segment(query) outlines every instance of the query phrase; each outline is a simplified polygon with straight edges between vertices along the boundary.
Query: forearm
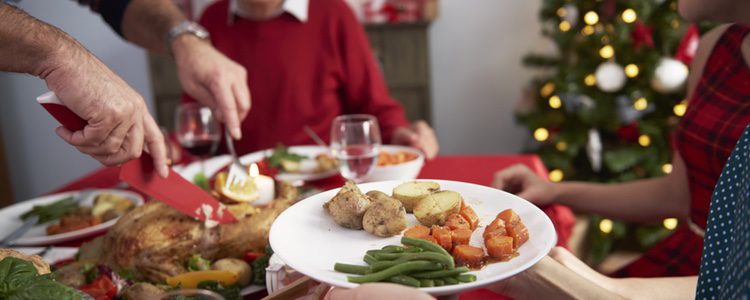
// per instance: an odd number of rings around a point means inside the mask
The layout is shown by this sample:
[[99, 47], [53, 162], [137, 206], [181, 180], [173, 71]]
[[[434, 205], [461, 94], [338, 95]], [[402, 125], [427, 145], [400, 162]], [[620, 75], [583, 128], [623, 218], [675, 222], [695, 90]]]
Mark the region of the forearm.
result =
[[132, 0], [128, 6], [123, 17], [122, 25], [123, 35], [127, 40], [151, 51], [162, 53], [168, 52], [166, 48], [166, 42], [167, 34], [170, 29], [187, 19], [170, 0]]
[[20, 10], [0, 2], [0, 71], [4, 71], [30, 74], [42, 78], [46, 78], [50, 72], [63, 67], [78, 57], [84, 57], [89, 54], [79, 43], [63, 32], [52, 26], [38, 20]]
[[692, 276], [688, 277], [674, 277], [652, 278], [635, 278], [615, 279], [614, 292], [628, 299], [691, 299], [695, 298], [695, 293], [697, 285], [697, 276]]

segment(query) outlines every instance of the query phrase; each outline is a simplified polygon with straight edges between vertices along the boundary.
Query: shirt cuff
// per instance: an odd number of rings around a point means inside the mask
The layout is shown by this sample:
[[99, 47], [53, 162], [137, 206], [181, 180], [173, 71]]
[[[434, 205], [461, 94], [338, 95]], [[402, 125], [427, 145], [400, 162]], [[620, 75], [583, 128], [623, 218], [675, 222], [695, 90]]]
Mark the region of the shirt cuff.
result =
[[121, 36], [123, 36], [122, 29], [122, 22], [125, 11], [131, 0], [102, 0], [99, 4], [99, 8], [98, 10], [104, 20], [109, 24], [111, 28]]

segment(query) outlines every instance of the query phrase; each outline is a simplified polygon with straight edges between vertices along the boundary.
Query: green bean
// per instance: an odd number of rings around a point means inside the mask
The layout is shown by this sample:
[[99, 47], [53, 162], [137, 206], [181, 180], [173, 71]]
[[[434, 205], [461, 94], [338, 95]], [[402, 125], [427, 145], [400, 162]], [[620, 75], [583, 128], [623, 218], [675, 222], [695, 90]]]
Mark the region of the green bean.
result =
[[367, 254], [373, 256], [375, 259], [380, 260], [394, 260], [399, 258], [402, 256], [408, 254], [406, 253], [374, 253], [370, 254]]
[[370, 267], [367, 266], [355, 265], [340, 263], [336, 263], [334, 267], [334, 270], [339, 272], [353, 274], [362, 275], [366, 274]]
[[457, 276], [456, 275], [456, 279], [461, 282], [473, 282], [477, 280], [477, 279], [476, 275], [472, 274], [461, 274]]
[[412, 246], [405, 248], [405, 252], [414, 253], [420, 253], [425, 251], [421, 248], [413, 246]]
[[438, 270], [443, 269], [441, 265], [436, 263], [425, 261], [412, 261], [397, 265], [396, 265], [381, 271], [361, 276], [349, 276], [347, 281], [354, 283], [359, 283], [376, 282], [384, 280], [393, 276], [413, 272], [433, 270]]
[[408, 286], [416, 287], [420, 287], [421, 285], [420, 281], [412, 277], [405, 275], [396, 275], [389, 278], [388, 279], [389, 282], [395, 283]]
[[456, 279], [452, 277], [445, 277], [443, 278], [442, 278], [445, 283], [445, 285], [455, 285], [459, 283], [460, 282]]
[[400, 253], [405, 251], [406, 249], [403, 247], [395, 245], [389, 245], [385, 246], [380, 250], [392, 253]]
[[403, 236], [400, 242], [405, 245], [412, 246], [420, 247], [426, 251], [440, 253], [449, 256], [451, 255], [445, 249], [434, 243], [424, 240], [407, 237]]
[[410, 274], [412, 276], [422, 279], [422, 278], [427, 279], [441, 278], [445, 277], [458, 275], [469, 271], [468, 267], [463, 266], [458, 268], [453, 269], [433, 271], [425, 272]]
[[420, 279], [420, 286], [423, 287], [434, 287], [435, 285], [435, 284], [434, 280], [430, 279]]
[[367, 273], [373, 273], [378, 272], [393, 266], [397, 264], [395, 261], [378, 261], [370, 266], [370, 272]]
[[444, 286], [445, 284], [445, 283], [442, 279], [436, 278], [437, 279], [433, 279], [434, 283], [435, 286], [437, 287]]
[[453, 257], [433, 252], [425, 252], [421, 253], [414, 253], [404, 254], [392, 262], [399, 263], [415, 260], [427, 260], [436, 262], [441, 264], [451, 269], [455, 267], [455, 263], [454, 262]]
[[378, 260], [378, 259], [370, 255], [366, 255], [363, 257], [363, 261], [365, 262], [369, 265], [371, 265], [379, 261]]

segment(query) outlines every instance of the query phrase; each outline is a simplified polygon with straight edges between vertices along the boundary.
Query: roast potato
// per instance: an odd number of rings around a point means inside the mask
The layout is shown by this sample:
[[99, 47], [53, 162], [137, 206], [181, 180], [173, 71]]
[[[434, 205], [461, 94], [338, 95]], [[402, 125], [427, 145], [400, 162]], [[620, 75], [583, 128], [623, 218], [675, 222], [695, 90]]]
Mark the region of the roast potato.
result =
[[439, 225], [443, 225], [451, 214], [458, 213], [460, 209], [462, 198], [459, 193], [452, 191], [440, 191], [423, 197], [414, 208], [414, 214], [421, 224], [426, 226]]
[[161, 299], [166, 292], [162, 289], [152, 284], [143, 282], [139, 282], [127, 287], [123, 290], [121, 295], [122, 299], [127, 300], [157, 299]]
[[380, 237], [387, 237], [399, 234], [407, 227], [407, 223], [406, 212], [401, 202], [388, 196], [381, 192], [371, 191], [366, 194], [373, 200], [372, 204], [365, 213], [363, 219], [363, 227], [367, 232]]
[[334, 197], [323, 205], [324, 209], [329, 213], [337, 224], [343, 227], [358, 230], [363, 229], [363, 216], [372, 203], [367, 196], [362, 193], [359, 189], [352, 181], [348, 181]]
[[248, 285], [252, 279], [252, 268], [248, 263], [243, 260], [235, 258], [224, 258], [219, 260], [218, 260], [211, 265], [211, 269], [214, 270], [229, 271], [237, 274], [238, 278], [237, 283], [241, 288]]
[[431, 181], [410, 181], [396, 186], [393, 190], [393, 198], [394, 198], [402, 202], [407, 212], [411, 213], [420, 200], [430, 194], [439, 190], [440, 188], [439, 184]]

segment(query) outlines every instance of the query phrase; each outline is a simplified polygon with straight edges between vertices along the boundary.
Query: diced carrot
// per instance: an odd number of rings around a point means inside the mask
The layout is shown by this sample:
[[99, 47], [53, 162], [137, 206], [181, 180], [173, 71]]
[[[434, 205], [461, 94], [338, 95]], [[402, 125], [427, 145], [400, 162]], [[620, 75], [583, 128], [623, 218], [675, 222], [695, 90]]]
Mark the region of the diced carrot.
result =
[[470, 229], [455, 229], [453, 230], [452, 231], [452, 239], [453, 245], [454, 247], [458, 245], [468, 245], [471, 238], [472, 232]]
[[520, 222], [515, 225], [515, 226], [507, 228], [508, 236], [513, 237], [513, 245], [515, 249], [516, 249], [526, 242], [529, 238], [528, 228], [522, 223]]
[[460, 215], [466, 219], [470, 225], [470, 229], [475, 230], [477, 227], [479, 222], [479, 218], [473, 209], [469, 205], [463, 207], [460, 211]]
[[520, 216], [515, 213], [512, 209], [506, 209], [498, 214], [496, 218], [503, 219], [501, 220], [505, 221], [506, 226], [510, 227], [514, 226], [521, 221]]
[[464, 209], [464, 207], [466, 207], [465, 201], [462, 199], [461, 199], [459, 211]]
[[471, 227], [468, 221], [463, 217], [459, 214], [451, 214], [451, 216], [450, 214], [446, 220], [445, 225], [445, 226], [451, 229], [451, 230], [460, 229], [471, 229]]
[[430, 228], [427, 227], [422, 225], [417, 225], [408, 229], [404, 232], [404, 236], [420, 239], [425, 239], [430, 236]]
[[447, 251], [451, 251], [453, 246], [452, 241], [452, 234], [449, 229], [445, 227], [437, 226], [433, 225], [432, 230], [432, 235], [440, 246], [447, 250]]
[[428, 236], [424, 238], [421, 239], [426, 240], [435, 244], [438, 244], [439, 245], [436, 239], [432, 236]]
[[482, 266], [483, 262], [484, 255], [484, 251], [480, 248], [468, 245], [458, 245], [453, 249], [452, 254], [455, 260], [457, 265], [461, 265], [466, 266], [473, 268], [478, 268]]
[[490, 257], [501, 259], [507, 258], [513, 255], [514, 247], [514, 239], [510, 237], [506, 236], [493, 236], [485, 240], [485, 246], [487, 250]]
[[506, 228], [505, 223], [502, 219], [496, 219], [491, 222], [491, 223], [487, 225], [483, 234], [483, 237], [486, 241], [489, 237], [496, 236], [507, 236], [507, 232]]

